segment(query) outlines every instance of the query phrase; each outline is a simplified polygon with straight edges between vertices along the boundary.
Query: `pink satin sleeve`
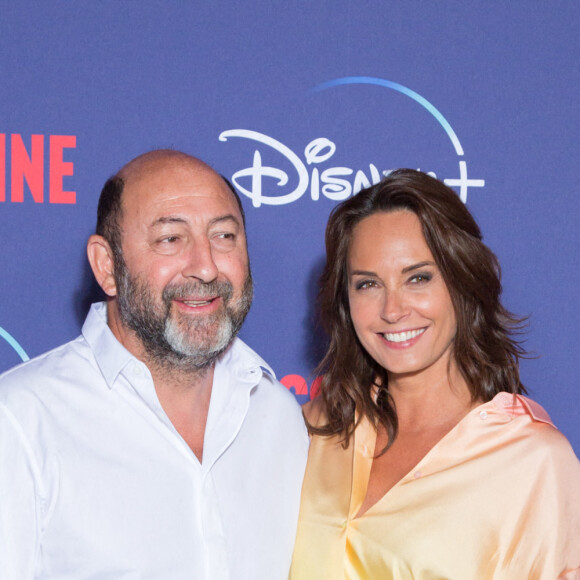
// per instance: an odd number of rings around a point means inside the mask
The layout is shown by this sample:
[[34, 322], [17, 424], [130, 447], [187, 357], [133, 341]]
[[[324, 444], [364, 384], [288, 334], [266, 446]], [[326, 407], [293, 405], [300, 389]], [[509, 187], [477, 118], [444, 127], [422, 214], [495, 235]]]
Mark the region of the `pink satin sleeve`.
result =
[[580, 568], [576, 568], [575, 570], [570, 570], [564, 573], [560, 576], [559, 576], [557, 580], [580, 580]]

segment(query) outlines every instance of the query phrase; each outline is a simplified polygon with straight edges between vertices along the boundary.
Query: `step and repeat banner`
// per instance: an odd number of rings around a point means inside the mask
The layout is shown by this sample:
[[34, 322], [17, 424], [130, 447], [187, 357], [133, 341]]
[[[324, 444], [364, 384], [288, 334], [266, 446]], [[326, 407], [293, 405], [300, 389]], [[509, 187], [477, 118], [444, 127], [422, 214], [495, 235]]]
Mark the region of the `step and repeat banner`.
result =
[[98, 196], [105, 179], [136, 155], [158, 147], [176, 148], [202, 158], [234, 183], [246, 209], [250, 256], [255, 280], [255, 301], [241, 336], [268, 361], [301, 403], [308, 400], [324, 340], [316, 320], [317, 279], [324, 259], [323, 230], [332, 207], [395, 168], [409, 167], [431, 172], [455, 190], [481, 224], [485, 241], [498, 254], [503, 268], [504, 302], [511, 311], [530, 317], [525, 346], [534, 357], [522, 363], [522, 374], [531, 396], [543, 405], [580, 454], [579, 232], [578, 123], [579, 58], [578, 7], [574, 1], [450, 2], [393, 1], [249, 2], [185, 0], [1, 2], [0, 12], [0, 372], [77, 336], [90, 303], [101, 298], [85, 259], [85, 242], [94, 229]]

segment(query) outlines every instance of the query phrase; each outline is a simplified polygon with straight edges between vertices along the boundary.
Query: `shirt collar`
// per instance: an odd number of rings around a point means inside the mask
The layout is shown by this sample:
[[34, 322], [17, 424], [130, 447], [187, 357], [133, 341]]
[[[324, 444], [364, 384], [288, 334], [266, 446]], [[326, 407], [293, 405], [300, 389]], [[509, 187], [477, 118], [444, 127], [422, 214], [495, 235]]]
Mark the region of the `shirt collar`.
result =
[[535, 421], [543, 422], [551, 425], [555, 427], [549, 415], [541, 405], [530, 399], [521, 395], [513, 394], [506, 392], [500, 392], [493, 398], [492, 402], [496, 408], [512, 417], [527, 414], [532, 417]]
[[[116, 338], [107, 323], [107, 308], [105, 302], [92, 304], [82, 329], [82, 334], [91, 348], [103, 376], [109, 388], [113, 388], [118, 375], [129, 363], [145, 365], [130, 353]], [[276, 379], [274, 371], [265, 361], [239, 338], [235, 338], [231, 345], [216, 363], [216, 368], [226, 368], [228, 372], [241, 381], [257, 385], [262, 376], [269, 378], [272, 383]]]
[[101, 372], [109, 388], [113, 388], [115, 382], [119, 374], [128, 363], [133, 362], [139, 362], [116, 338], [107, 323], [107, 310], [105, 302], [92, 304], [82, 329], [82, 334], [89, 345], [94, 355]]
[[237, 375], [239, 379], [247, 376], [256, 374], [260, 376], [263, 375], [275, 380], [275, 374], [271, 367], [253, 350], [239, 338], [235, 338], [231, 345], [220, 358], [216, 365], [223, 365], [227, 367], [232, 374]]

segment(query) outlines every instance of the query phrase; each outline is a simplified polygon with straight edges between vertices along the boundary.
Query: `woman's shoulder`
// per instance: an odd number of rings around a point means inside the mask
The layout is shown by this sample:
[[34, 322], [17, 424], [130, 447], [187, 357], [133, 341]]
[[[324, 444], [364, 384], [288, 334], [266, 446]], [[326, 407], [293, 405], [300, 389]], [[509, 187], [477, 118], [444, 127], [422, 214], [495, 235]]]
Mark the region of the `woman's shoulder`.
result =
[[320, 396], [317, 397], [304, 404], [302, 407], [303, 414], [308, 424], [315, 427], [321, 426], [322, 424], [326, 423], [326, 415], [324, 402]]
[[492, 402], [512, 419], [518, 416], [527, 416], [529, 420], [527, 434], [533, 444], [532, 447], [533, 451], [539, 458], [543, 457], [552, 464], [559, 464], [573, 469], [580, 478], [580, 464], [570, 443], [554, 424], [546, 410], [537, 402], [525, 396], [505, 393], [499, 393]]

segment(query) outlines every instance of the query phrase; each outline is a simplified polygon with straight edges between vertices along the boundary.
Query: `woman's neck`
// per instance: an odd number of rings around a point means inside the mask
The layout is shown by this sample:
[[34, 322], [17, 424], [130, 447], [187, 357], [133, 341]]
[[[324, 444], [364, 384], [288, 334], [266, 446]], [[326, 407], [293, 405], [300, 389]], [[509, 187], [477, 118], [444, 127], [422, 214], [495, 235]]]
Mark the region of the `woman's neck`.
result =
[[410, 432], [415, 430], [436, 429], [449, 423], [455, 424], [475, 406], [482, 401], [473, 401], [471, 393], [466, 382], [454, 364], [450, 364], [446, 367], [446, 372], [432, 373], [425, 372], [402, 376], [389, 376], [389, 392], [395, 405], [399, 423], [399, 430]]

